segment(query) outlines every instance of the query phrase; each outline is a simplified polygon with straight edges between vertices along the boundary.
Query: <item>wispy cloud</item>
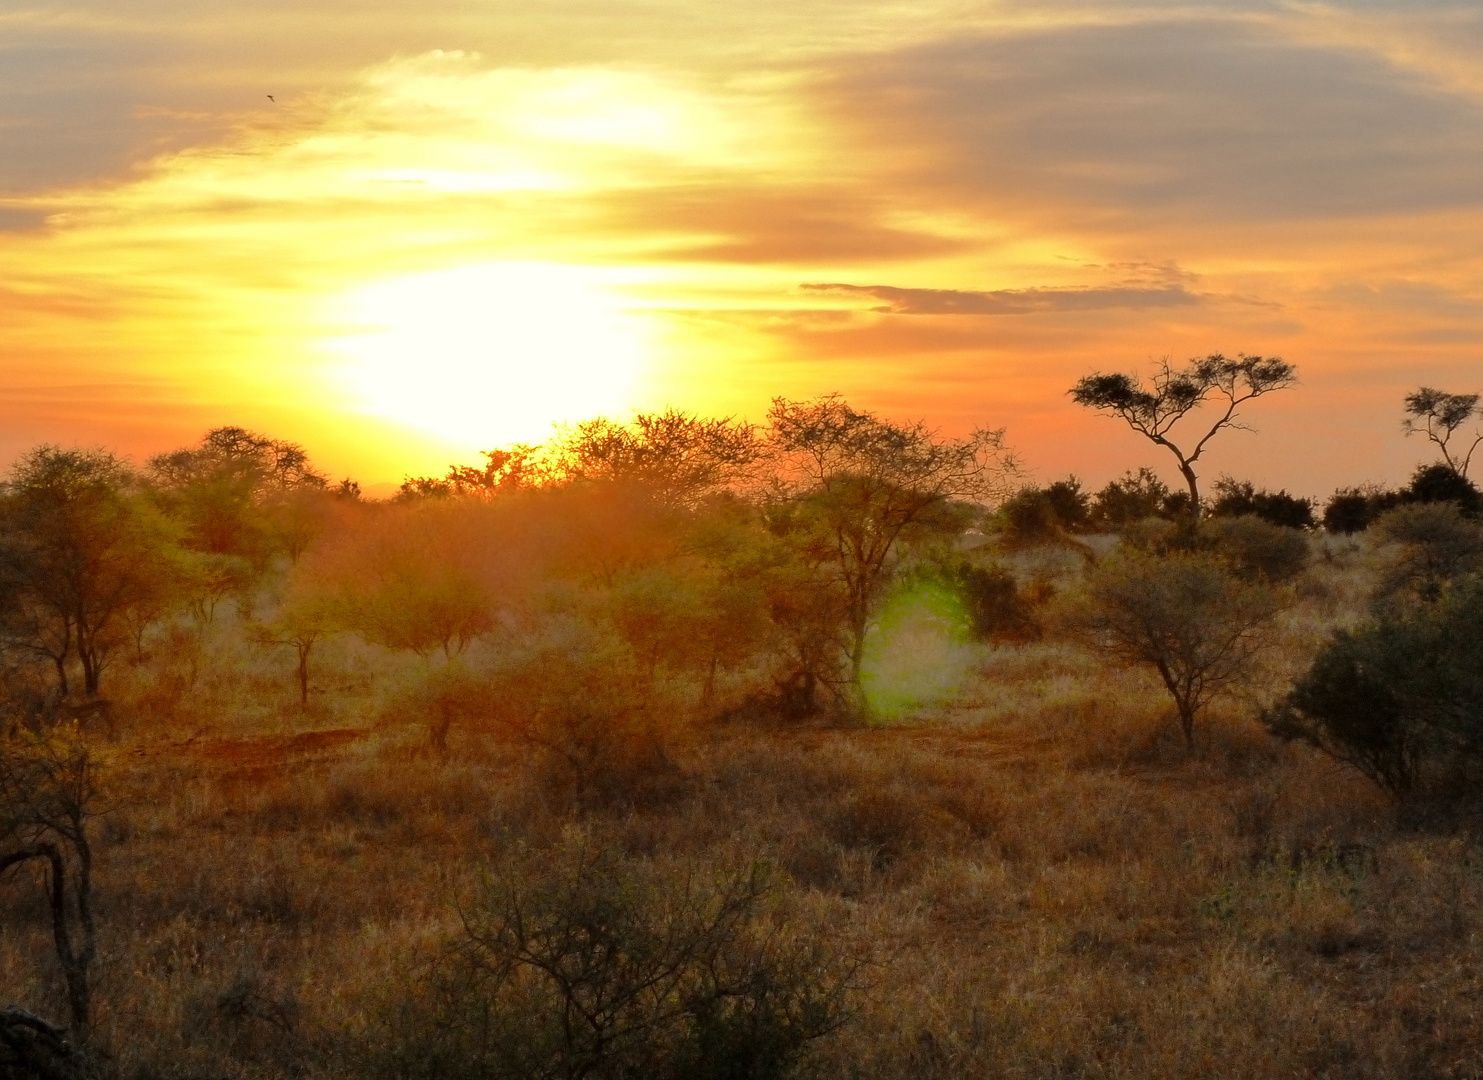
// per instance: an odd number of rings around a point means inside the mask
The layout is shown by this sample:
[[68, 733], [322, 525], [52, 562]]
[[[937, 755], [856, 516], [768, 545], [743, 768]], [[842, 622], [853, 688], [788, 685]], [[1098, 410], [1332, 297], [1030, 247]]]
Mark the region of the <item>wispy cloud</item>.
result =
[[1200, 303], [1200, 298], [1180, 286], [1150, 288], [1122, 287], [1008, 289], [984, 292], [941, 289], [905, 288], [881, 285], [864, 286], [838, 283], [814, 283], [800, 286], [805, 292], [865, 296], [884, 301], [884, 305], [871, 309], [877, 312], [904, 315], [1019, 315], [1042, 312], [1065, 312], [1127, 308], [1136, 309], [1186, 306]]

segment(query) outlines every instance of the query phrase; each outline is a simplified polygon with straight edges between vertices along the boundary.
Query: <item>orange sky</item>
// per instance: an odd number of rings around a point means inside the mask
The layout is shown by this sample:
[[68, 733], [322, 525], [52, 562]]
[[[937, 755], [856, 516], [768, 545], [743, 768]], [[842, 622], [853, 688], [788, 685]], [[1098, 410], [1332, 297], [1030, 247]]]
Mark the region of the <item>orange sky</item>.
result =
[[1361, 480], [1401, 481], [1429, 449], [1400, 435], [1400, 397], [1423, 382], [1455, 391], [1483, 390], [1483, 14], [1475, 5], [1414, 3], [983, 3], [966, 0], [755, 0], [743, 5], [672, 0], [424, 1], [110, 0], [25, 4], [0, 12], [0, 461], [40, 441], [105, 445], [140, 459], [230, 422], [303, 443], [325, 468], [376, 489], [500, 443], [541, 438], [553, 421], [668, 406], [761, 418], [770, 397], [842, 392], [855, 404], [957, 430], [998, 425], [1041, 480], [1074, 471], [1096, 486], [1130, 465], [1167, 463], [1123, 427], [1073, 407], [1064, 391], [1090, 369], [1132, 370], [1212, 351], [1278, 354], [1300, 366], [1302, 387], [1255, 404], [1248, 417], [1259, 433], [1230, 432], [1214, 444], [1206, 468], [1317, 496]]

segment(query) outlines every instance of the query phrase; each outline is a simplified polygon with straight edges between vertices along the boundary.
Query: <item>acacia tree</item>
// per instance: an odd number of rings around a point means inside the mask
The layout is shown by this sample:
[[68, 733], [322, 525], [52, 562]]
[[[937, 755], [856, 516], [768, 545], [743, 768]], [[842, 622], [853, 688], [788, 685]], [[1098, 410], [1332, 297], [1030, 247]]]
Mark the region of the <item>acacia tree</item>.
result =
[[754, 426], [728, 418], [703, 418], [671, 408], [661, 413], [637, 413], [631, 425], [599, 418], [570, 427], [551, 447], [551, 462], [557, 476], [566, 481], [606, 481], [643, 487], [663, 504], [686, 506], [743, 478], [760, 456], [761, 448]]
[[1465, 453], [1454, 454], [1448, 446], [1457, 429], [1478, 412], [1479, 394], [1451, 394], [1432, 387], [1422, 387], [1405, 397], [1403, 427], [1407, 435], [1422, 433], [1438, 447], [1448, 468], [1461, 477], [1466, 477], [1474, 451], [1483, 439], [1483, 431], [1476, 432]]
[[310, 657], [316, 644], [339, 631], [343, 624], [343, 616], [328, 596], [310, 595], [292, 598], [270, 621], [252, 623], [247, 634], [255, 644], [263, 646], [281, 646], [294, 648], [296, 657], [296, 677], [301, 708], [307, 707], [309, 698]]
[[1204, 709], [1219, 694], [1245, 678], [1268, 643], [1265, 629], [1280, 610], [1279, 595], [1268, 585], [1240, 580], [1214, 557], [1204, 553], [1176, 552], [1161, 556], [1132, 552], [1098, 566], [1087, 578], [1085, 604], [1077, 613], [1079, 623], [1094, 647], [1123, 662], [1154, 667], [1174, 703], [1187, 748], [1193, 748], [1195, 726]]
[[326, 490], [326, 478], [312, 468], [301, 445], [263, 436], [239, 427], [221, 427], [206, 433], [199, 446], [154, 456], [148, 464], [160, 504], [184, 525], [189, 548], [215, 557], [235, 557], [260, 567], [282, 542], [269, 503], [283, 503], [290, 493]]
[[[1296, 368], [1277, 357], [1241, 356], [1235, 361], [1218, 354], [1192, 360], [1186, 367], [1176, 368], [1165, 358], [1147, 388], [1131, 375], [1094, 373], [1083, 377], [1069, 392], [1076, 403], [1122, 418], [1132, 429], [1173, 454], [1189, 489], [1191, 519], [1198, 520], [1201, 506], [1197, 475], [1194, 466], [1214, 436], [1223, 429], [1244, 427], [1236, 421], [1239, 406], [1252, 399], [1296, 383]], [[1213, 397], [1220, 406], [1214, 422], [1185, 450], [1171, 439], [1171, 430], [1186, 416]]]
[[0, 579], [14, 606], [8, 624], [8, 644], [47, 658], [55, 665], [60, 693], [69, 692], [68, 663], [74, 654], [82, 669], [85, 694], [96, 697], [102, 673], [113, 649], [127, 634], [126, 615], [132, 610], [140, 619], [163, 609], [162, 591], [169, 588], [174, 535], [163, 519], [129, 490], [133, 479], [121, 460], [103, 451], [67, 450], [45, 445], [20, 458], [0, 505]]
[[849, 684], [857, 689], [871, 614], [887, 583], [902, 541], [961, 532], [972, 518], [963, 511], [964, 503], [981, 505], [1006, 496], [1017, 467], [1000, 430], [979, 429], [962, 439], [943, 439], [923, 422], [897, 423], [852, 408], [836, 394], [800, 402], [776, 398], [769, 413], [768, 440], [776, 462], [774, 530], [788, 536], [830, 575], [841, 596], [846, 622], [845, 646]]

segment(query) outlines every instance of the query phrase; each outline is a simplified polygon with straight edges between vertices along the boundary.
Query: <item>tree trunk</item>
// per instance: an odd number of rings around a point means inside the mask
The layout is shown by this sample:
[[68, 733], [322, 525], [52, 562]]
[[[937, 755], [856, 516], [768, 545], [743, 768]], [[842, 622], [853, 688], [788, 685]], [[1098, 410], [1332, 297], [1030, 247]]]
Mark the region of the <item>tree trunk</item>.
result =
[[1186, 481], [1191, 501], [1190, 516], [1192, 521], [1198, 522], [1201, 514], [1201, 505], [1198, 484], [1198, 478], [1192, 466], [1181, 458], [1179, 465], [1180, 470]]
[[80, 948], [74, 949], [68, 911], [68, 879], [66, 863], [56, 845], [49, 842], [39, 842], [0, 858], [0, 870], [33, 859], [44, 859], [47, 865], [47, 894], [52, 917], [54, 946], [66, 986], [72, 1028], [85, 1038], [91, 1027], [90, 967], [96, 951], [96, 931], [90, 904], [90, 853], [83, 838], [78, 851], [80, 866], [75, 889], [82, 942]]
[[309, 695], [309, 656], [314, 642], [297, 643], [298, 665], [297, 674], [300, 691], [300, 697], [301, 707], [307, 707]]
[[66, 699], [70, 692], [70, 688], [66, 668], [66, 652], [52, 657], [57, 672], [59, 693], [62, 699]]

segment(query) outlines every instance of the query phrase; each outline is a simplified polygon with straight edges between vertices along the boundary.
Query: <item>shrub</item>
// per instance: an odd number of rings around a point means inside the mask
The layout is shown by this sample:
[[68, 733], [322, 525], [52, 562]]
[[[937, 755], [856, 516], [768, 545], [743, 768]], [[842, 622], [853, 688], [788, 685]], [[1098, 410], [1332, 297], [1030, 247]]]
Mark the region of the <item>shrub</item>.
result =
[[1083, 606], [1073, 614], [1096, 648], [1126, 662], [1153, 667], [1173, 700], [1187, 747], [1193, 747], [1195, 723], [1213, 698], [1244, 679], [1267, 642], [1266, 627], [1279, 611], [1279, 597], [1269, 586], [1236, 578], [1219, 559], [1205, 552], [1174, 552], [1164, 555], [1130, 552], [1100, 565], [1087, 577]]
[[977, 640], [985, 641], [997, 638], [1023, 638], [1036, 636], [1038, 631], [1033, 617], [1012, 573], [1003, 567], [995, 566], [985, 567], [962, 561], [949, 575], [949, 583], [962, 603], [968, 618], [970, 634]]
[[1483, 579], [1473, 577], [1449, 590], [1435, 605], [1389, 610], [1368, 625], [1352, 631], [1338, 630], [1282, 703], [1263, 717], [1270, 731], [1284, 739], [1300, 740], [1353, 767], [1396, 796], [1406, 797], [1432, 782], [1467, 771], [1483, 751]]
[[1179, 553], [1203, 552], [1221, 561], [1235, 575], [1246, 580], [1286, 581], [1300, 573], [1308, 561], [1311, 549], [1307, 537], [1297, 530], [1271, 524], [1253, 515], [1233, 518], [1208, 518], [1192, 526], [1188, 519], [1177, 521], [1149, 518], [1129, 526], [1122, 535], [1122, 545], [1125, 549], [1155, 556]]
[[1177, 516], [1182, 505], [1164, 482], [1149, 468], [1143, 467], [1109, 483], [1093, 497], [1088, 528], [1114, 531], [1148, 518]]
[[1073, 476], [1043, 488], [1033, 486], [1024, 488], [1000, 507], [999, 514], [1004, 526], [1004, 539], [1013, 546], [1028, 546], [1066, 541], [1068, 534], [1084, 530], [1091, 517], [1091, 499], [1081, 489], [1080, 481]]
[[1462, 575], [1483, 570], [1483, 528], [1465, 518], [1458, 505], [1448, 502], [1405, 504], [1388, 512], [1375, 522], [1374, 530], [1383, 539], [1397, 545], [1380, 585], [1380, 595], [1386, 598], [1408, 592], [1427, 600], [1436, 599], [1446, 582]]
[[1469, 516], [1476, 516], [1483, 511], [1483, 495], [1470, 480], [1445, 464], [1436, 463], [1417, 468], [1405, 493], [1408, 501], [1423, 503], [1449, 502], [1456, 504], [1463, 513]]
[[716, 867], [692, 862], [665, 867], [626, 858], [579, 834], [552, 850], [514, 850], [485, 878], [463, 915], [465, 933], [397, 1017], [371, 1073], [385, 1077], [564, 1078], [673, 1080], [779, 1080], [799, 1074], [811, 1043], [843, 1024], [851, 971], [832, 960], [819, 937], [800, 933], [789, 923], [776, 875], [761, 862]]
[[1284, 490], [1273, 492], [1256, 489], [1252, 483], [1224, 477], [1215, 483], [1217, 497], [1210, 509], [1211, 516], [1229, 518], [1253, 516], [1273, 525], [1294, 529], [1308, 529], [1315, 525], [1313, 500], [1292, 496]]
[[1375, 485], [1369, 485], [1362, 487], [1340, 489], [1333, 494], [1325, 505], [1322, 520], [1323, 527], [1330, 533], [1346, 535], [1364, 531], [1379, 516], [1403, 501], [1402, 493], [1383, 489]]
[[1311, 553], [1307, 537], [1296, 529], [1275, 524], [1255, 515], [1225, 518], [1214, 518], [1201, 523], [1195, 546], [1209, 550], [1225, 561], [1237, 575], [1247, 579], [1263, 579], [1274, 582], [1290, 580], [1303, 570]]
[[453, 686], [464, 715], [478, 711], [482, 693], [485, 717], [496, 735], [536, 752], [538, 770], [554, 794], [591, 809], [663, 802], [674, 795], [682, 777], [670, 753], [688, 718], [677, 701], [676, 684], [654, 678], [626, 647], [605, 637], [600, 629], [580, 622], [548, 627], [544, 635], [508, 652], [498, 667], [482, 675], [482, 692], [466, 673]]

